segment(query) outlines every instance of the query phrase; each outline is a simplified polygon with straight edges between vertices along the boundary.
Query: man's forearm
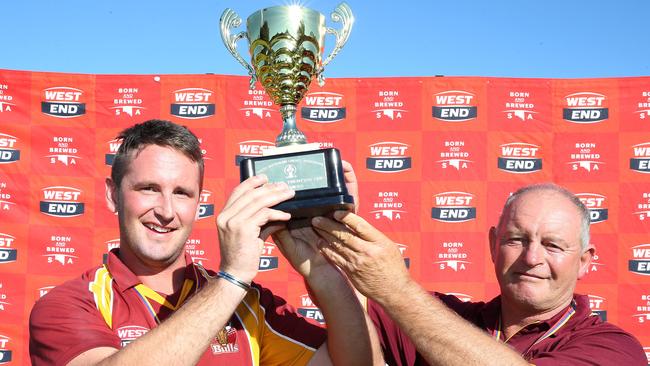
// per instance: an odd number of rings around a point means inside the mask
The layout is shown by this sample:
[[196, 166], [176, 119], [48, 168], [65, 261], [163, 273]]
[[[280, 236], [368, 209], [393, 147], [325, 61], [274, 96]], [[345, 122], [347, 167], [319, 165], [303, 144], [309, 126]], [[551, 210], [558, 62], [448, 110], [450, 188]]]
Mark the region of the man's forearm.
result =
[[399, 291], [387, 292], [380, 298], [375, 299], [411, 340], [420, 354], [432, 365], [472, 365], [476, 364], [487, 365], [527, 365], [524, 359], [518, 354], [503, 344], [495, 341], [483, 331], [463, 319], [436, 298], [432, 296], [411, 279]]
[[384, 365], [379, 342], [375, 329], [359, 301], [354, 291], [342, 274], [332, 270], [325, 281], [322, 277], [319, 281], [312, 281], [308, 283], [312, 292], [315, 296], [327, 324], [328, 334], [328, 347], [331, 360], [336, 365]]
[[[179, 365], [192, 365], [196, 364], [219, 330], [228, 322], [234, 311], [245, 295], [244, 290], [222, 279], [215, 279], [209, 281], [200, 291], [172, 315], [158, 326], [132, 343], [127, 347], [113, 354], [98, 364], [103, 365], [114, 365], [135, 364], [139, 366], [168, 364]], [[83, 362], [79, 364], [89, 364], [89, 362]], [[76, 359], [72, 361], [83, 361]]]

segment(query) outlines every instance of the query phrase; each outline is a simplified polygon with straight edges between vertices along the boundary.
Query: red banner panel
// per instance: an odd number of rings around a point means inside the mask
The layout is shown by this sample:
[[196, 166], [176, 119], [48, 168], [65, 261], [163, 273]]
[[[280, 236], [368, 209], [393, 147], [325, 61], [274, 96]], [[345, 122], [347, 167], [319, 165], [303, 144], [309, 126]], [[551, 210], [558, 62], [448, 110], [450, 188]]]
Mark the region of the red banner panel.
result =
[[[489, 249], [488, 230], [498, 222], [505, 199], [524, 184], [555, 182], [572, 190], [590, 211], [591, 243], [597, 250], [585, 276], [579, 282], [577, 291], [588, 294], [593, 312], [635, 334], [650, 352], [650, 293], [650, 77], [591, 79], [536, 79], [469, 77], [328, 78], [322, 87], [313, 82], [296, 109], [297, 125], [318, 148], [339, 148], [342, 158], [354, 166], [359, 188], [358, 213], [395, 242], [413, 278], [427, 289], [454, 294], [464, 300], [488, 300], [499, 293]], [[192, 260], [216, 271], [221, 259], [215, 221], [240, 178], [239, 162], [273, 148], [283, 125], [279, 110], [259, 82], [250, 90], [248, 77], [215, 75], [92, 75], [0, 70], [0, 363], [27, 364], [29, 312], [35, 301], [59, 284], [104, 261], [108, 251], [121, 245], [117, 215], [106, 208], [105, 183], [121, 142], [115, 138], [124, 128], [149, 119], [168, 119], [188, 127], [199, 137], [205, 164], [205, 177], [194, 229], [184, 246]], [[257, 280], [296, 307], [300, 313], [318, 323], [325, 321], [301, 280], [270, 237], [262, 244]]]

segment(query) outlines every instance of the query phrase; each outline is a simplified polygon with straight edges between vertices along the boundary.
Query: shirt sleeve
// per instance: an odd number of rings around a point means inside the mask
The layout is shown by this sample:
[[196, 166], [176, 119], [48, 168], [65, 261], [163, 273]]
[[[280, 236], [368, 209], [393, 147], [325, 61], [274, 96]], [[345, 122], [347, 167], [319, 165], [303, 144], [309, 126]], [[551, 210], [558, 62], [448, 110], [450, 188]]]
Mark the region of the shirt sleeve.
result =
[[90, 295], [84, 299], [84, 283], [87, 288], [87, 283], [79, 279], [55, 288], [37, 302], [31, 311], [29, 324], [30, 338], [30, 356], [33, 365], [64, 365], [83, 352], [98, 347], [105, 347], [120, 348], [120, 339], [106, 324], [96, 308]]
[[648, 361], [641, 345], [634, 337], [622, 330], [607, 323], [606, 329], [596, 332], [591, 331], [585, 332], [578, 331], [570, 337], [566, 343], [560, 345], [554, 350], [539, 353], [529, 360], [530, 363], [538, 366], [555, 365], [570, 365], [574, 366], [587, 365], [601, 365], [606, 366], [611, 365], [648, 366]]
[[315, 352], [326, 340], [326, 330], [321, 326], [314, 323], [300, 315], [296, 310], [283, 299], [275, 295], [267, 289], [256, 285], [254, 291], [250, 291], [254, 296], [247, 296], [248, 305], [258, 309], [258, 329], [260, 357], [260, 365], [306, 365]]

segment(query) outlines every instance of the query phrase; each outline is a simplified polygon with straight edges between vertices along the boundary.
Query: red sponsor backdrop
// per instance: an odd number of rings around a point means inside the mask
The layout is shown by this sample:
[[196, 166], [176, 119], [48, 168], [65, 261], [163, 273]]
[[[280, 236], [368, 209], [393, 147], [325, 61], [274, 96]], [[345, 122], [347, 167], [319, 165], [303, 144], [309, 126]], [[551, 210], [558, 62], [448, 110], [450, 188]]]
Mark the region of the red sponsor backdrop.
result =
[[[637, 335], [650, 351], [650, 120], [650, 77], [638, 78], [565, 80], [464, 77], [424, 77], [416, 78], [328, 79], [324, 87], [313, 85], [298, 108], [298, 123], [311, 142], [340, 149], [343, 157], [354, 164], [361, 187], [359, 213], [397, 242], [413, 276], [427, 288], [478, 301], [497, 293], [487, 242], [488, 228], [496, 223], [504, 199], [522, 184], [554, 180], [578, 194], [591, 211], [597, 257], [578, 290], [589, 295], [593, 310]], [[200, 137], [207, 164], [198, 223], [186, 246], [192, 258], [210, 268], [218, 268], [219, 250], [214, 220], [239, 177], [237, 163], [241, 157], [259, 154], [273, 144], [280, 127], [280, 114], [260, 85], [249, 91], [247, 77], [211, 75], [87, 75], [0, 70], [0, 351], [17, 365], [27, 360], [28, 316], [34, 301], [60, 283], [101, 262], [104, 252], [120, 244], [117, 219], [105, 206], [104, 185], [116, 147], [115, 136], [123, 127], [152, 118], [165, 118], [189, 126]], [[299, 278], [270, 239], [265, 245], [258, 279], [315, 321], [323, 320]]]

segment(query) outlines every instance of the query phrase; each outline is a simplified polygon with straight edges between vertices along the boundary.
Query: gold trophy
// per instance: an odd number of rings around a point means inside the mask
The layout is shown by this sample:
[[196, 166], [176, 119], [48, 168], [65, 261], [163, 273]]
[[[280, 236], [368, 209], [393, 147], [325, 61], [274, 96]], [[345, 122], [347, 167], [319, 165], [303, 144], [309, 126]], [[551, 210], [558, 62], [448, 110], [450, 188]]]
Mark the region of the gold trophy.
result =
[[[250, 89], [254, 88], [256, 80], [260, 82], [273, 102], [279, 106], [283, 121], [283, 130], [276, 139], [276, 148], [267, 150], [265, 156], [243, 159], [240, 164], [241, 181], [255, 174], [266, 174], [271, 182], [285, 181], [296, 192], [296, 196], [291, 200], [279, 204], [275, 208], [290, 212], [293, 218], [304, 218], [322, 214], [339, 209], [351, 209], [354, 203], [345, 186], [339, 151], [335, 148], [319, 149], [317, 144], [308, 144], [305, 136], [296, 126], [296, 110], [314, 77], [318, 78], [319, 86], [324, 84], [323, 71], [325, 66], [337, 55], [348, 39], [354, 18], [348, 5], [342, 2], [331, 15], [332, 21], [342, 23], [340, 31], [326, 27], [324, 15], [314, 10], [295, 5], [270, 7], [255, 12], [247, 18], [246, 32], [231, 34], [231, 29], [240, 27], [242, 20], [232, 9], [226, 9], [220, 19], [221, 36], [226, 47], [235, 58], [247, 69], [250, 76]], [[244, 37], [248, 40], [252, 66], [237, 52], [236, 43]], [[328, 32], [336, 37], [336, 44], [328, 57], [323, 61], [324, 38]]]

